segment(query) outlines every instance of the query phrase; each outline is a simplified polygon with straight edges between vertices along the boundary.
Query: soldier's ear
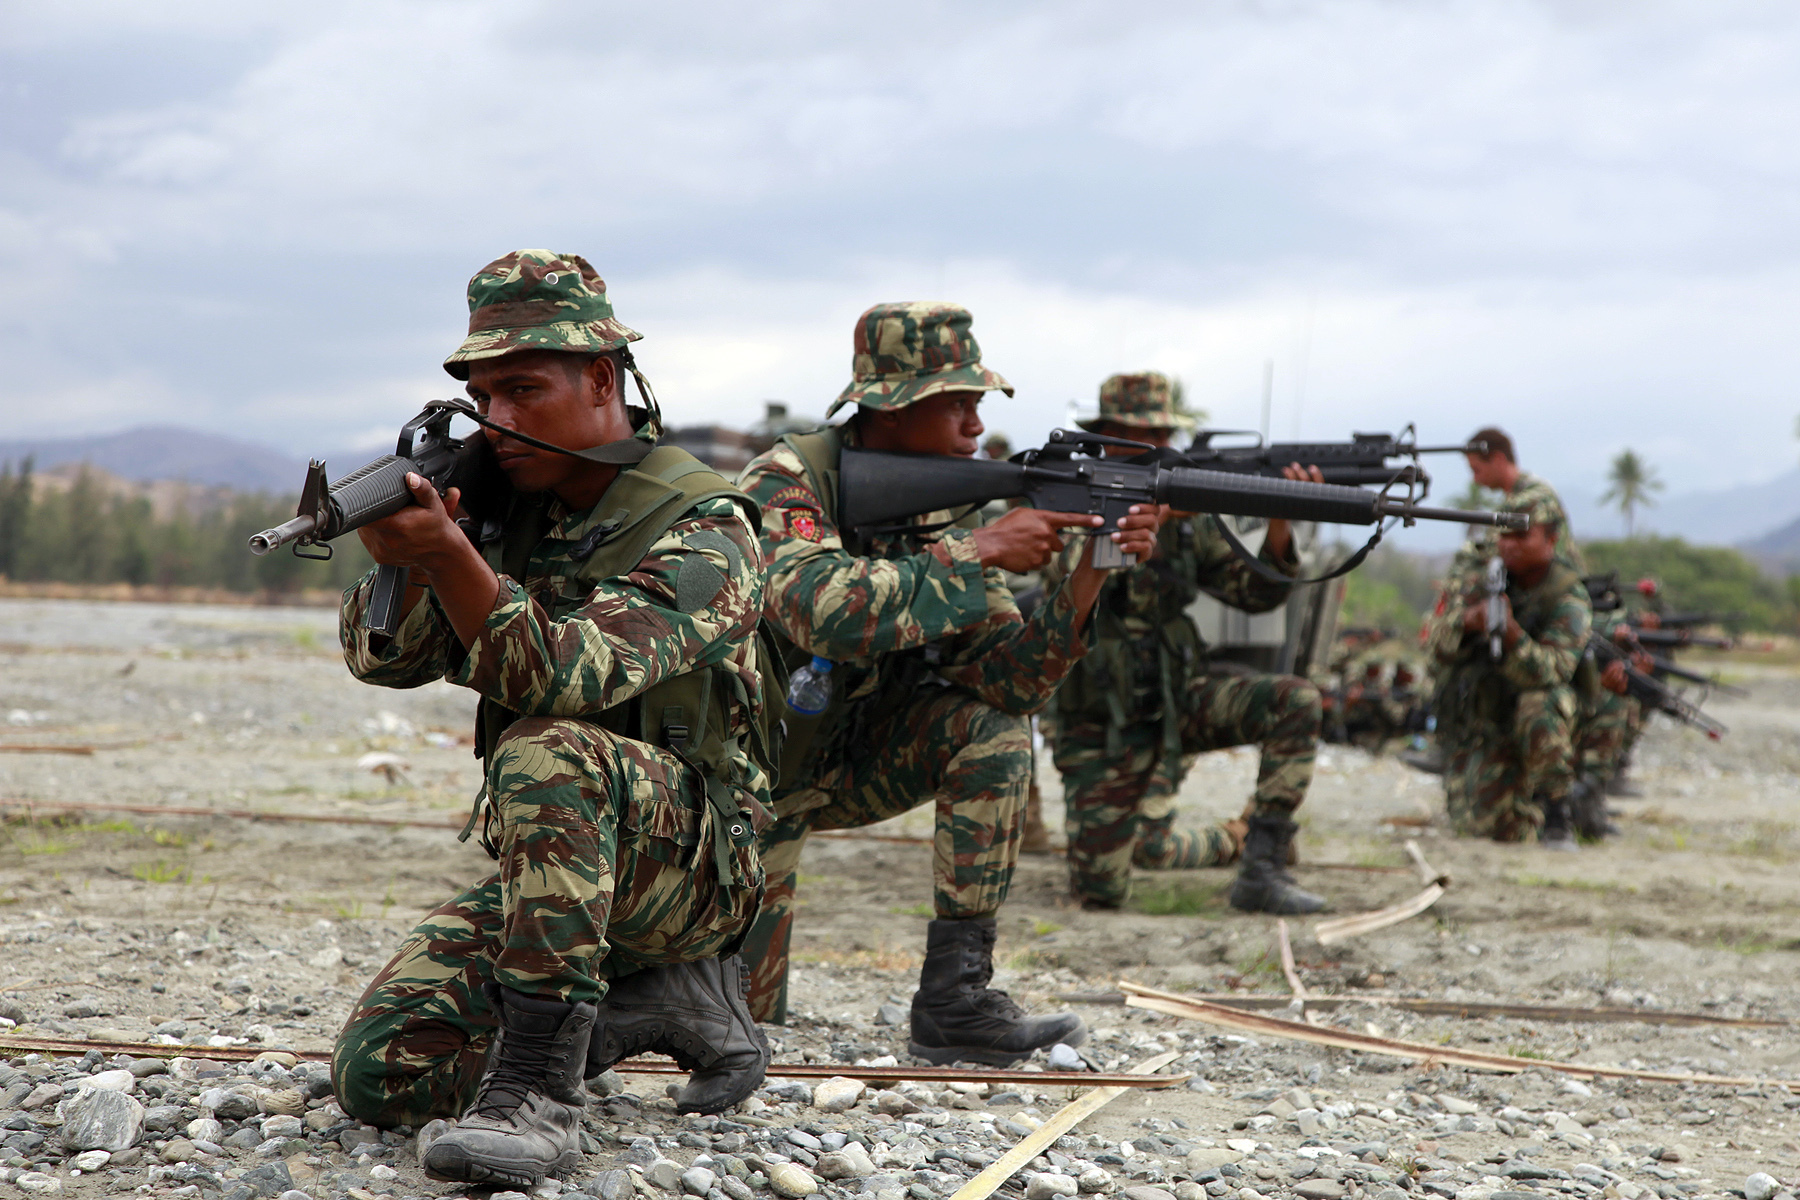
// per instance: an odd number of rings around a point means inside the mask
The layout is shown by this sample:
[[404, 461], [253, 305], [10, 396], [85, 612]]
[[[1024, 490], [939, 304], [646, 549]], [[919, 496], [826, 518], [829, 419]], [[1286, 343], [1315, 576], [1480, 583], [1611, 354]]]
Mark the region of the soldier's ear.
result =
[[609, 354], [595, 354], [587, 362], [583, 372], [593, 390], [593, 407], [604, 408], [617, 396], [622, 396], [619, 386], [619, 370], [614, 357]]

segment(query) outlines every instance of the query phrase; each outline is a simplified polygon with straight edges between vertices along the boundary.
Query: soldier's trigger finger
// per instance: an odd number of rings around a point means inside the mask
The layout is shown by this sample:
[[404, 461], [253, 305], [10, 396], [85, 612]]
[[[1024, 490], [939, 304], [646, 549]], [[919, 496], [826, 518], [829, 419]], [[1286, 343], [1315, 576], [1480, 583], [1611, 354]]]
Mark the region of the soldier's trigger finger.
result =
[[1088, 528], [1104, 524], [1104, 519], [1094, 514], [1038, 510], [1053, 528], [1073, 528], [1077, 527]]

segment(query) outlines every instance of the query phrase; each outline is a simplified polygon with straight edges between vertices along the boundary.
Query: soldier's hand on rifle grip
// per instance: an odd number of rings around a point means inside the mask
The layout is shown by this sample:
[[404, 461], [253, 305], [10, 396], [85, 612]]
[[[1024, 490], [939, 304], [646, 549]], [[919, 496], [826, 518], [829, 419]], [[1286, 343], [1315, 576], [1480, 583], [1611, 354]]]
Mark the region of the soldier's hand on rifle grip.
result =
[[[1018, 508], [1011, 510], [991, 524], [976, 529], [972, 536], [983, 566], [997, 566], [1016, 574], [1039, 569], [1066, 545], [1060, 530], [1073, 528], [1098, 529], [1104, 519], [1092, 514]], [[1155, 514], [1146, 506], [1137, 506], [1145, 509], [1144, 515], [1120, 518], [1121, 531], [1110, 535], [1125, 553], [1148, 553], [1155, 546]]]
[[454, 522], [459, 510], [460, 490], [452, 487], [446, 497], [440, 497], [433, 486], [418, 474], [408, 474], [407, 485], [416, 503], [387, 517], [360, 527], [355, 531], [373, 559], [379, 564], [417, 568], [412, 582], [423, 583], [429, 559], [435, 555], [441, 556], [454, 539], [466, 540]]
[[[1264, 544], [1271, 554], [1278, 558], [1286, 556], [1291, 540], [1291, 525], [1286, 519], [1277, 518], [1269, 520]], [[1317, 465], [1307, 467], [1295, 462], [1281, 469], [1283, 477], [1292, 481], [1320, 483], [1325, 482], [1322, 471]]]
[[1614, 659], [1607, 664], [1601, 675], [1601, 683], [1608, 690], [1620, 695], [1627, 694], [1628, 680], [1625, 665], [1622, 660]]

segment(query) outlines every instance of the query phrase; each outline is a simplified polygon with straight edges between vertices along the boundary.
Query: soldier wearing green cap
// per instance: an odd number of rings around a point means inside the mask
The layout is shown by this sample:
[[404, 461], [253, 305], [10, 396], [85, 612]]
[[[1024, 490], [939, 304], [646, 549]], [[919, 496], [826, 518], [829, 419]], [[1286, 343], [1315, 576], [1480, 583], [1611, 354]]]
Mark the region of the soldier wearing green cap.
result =
[[[1229, 546], [1212, 515], [1164, 512], [1155, 554], [1110, 575], [1095, 608], [1093, 651], [1073, 667], [1055, 702], [1054, 758], [1063, 778], [1072, 894], [1088, 909], [1118, 909], [1129, 896], [1131, 868], [1179, 870], [1242, 860], [1229, 902], [1239, 910], [1298, 913], [1322, 909], [1324, 901], [1298, 887], [1287, 870], [1297, 810], [1310, 782], [1322, 715], [1319, 693], [1306, 679], [1276, 674], [1229, 674], [1208, 670], [1207, 648], [1187, 609], [1202, 591], [1247, 612], [1265, 612], [1285, 601], [1292, 587], [1253, 571]], [[1198, 753], [1246, 744], [1261, 746], [1257, 787], [1241, 820], [1195, 829], [1175, 829], [1174, 797], [1187, 766]], [[1178, 407], [1170, 378], [1156, 371], [1112, 375], [1100, 387], [1098, 416], [1079, 423], [1091, 431], [1162, 449], [1193, 420]], [[1288, 522], [1271, 521], [1258, 558], [1277, 575], [1295, 575], [1298, 563]], [[1296, 463], [1285, 469], [1290, 479], [1318, 479]], [[1067, 565], [1059, 560], [1046, 571], [1046, 579], [1057, 579]], [[1131, 456], [1142, 449], [1111, 447], [1108, 452]]]
[[[1506, 841], [1537, 839], [1550, 848], [1574, 849], [1570, 798], [1575, 784], [1575, 727], [1582, 699], [1596, 684], [1585, 650], [1592, 619], [1590, 600], [1580, 572], [1556, 552], [1563, 531], [1560, 507], [1541, 497], [1510, 500], [1503, 511], [1526, 513], [1532, 521], [1525, 531], [1501, 531], [1496, 552], [1505, 570], [1504, 623], [1490, 631], [1485, 588], [1466, 578], [1443, 620], [1433, 627], [1427, 648], [1444, 674], [1437, 698], [1438, 736], [1448, 760], [1444, 776], [1448, 811], [1456, 831]], [[1496, 657], [1493, 632], [1500, 634]]]
[[[755, 504], [683, 450], [656, 446], [657, 408], [628, 348], [640, 336], [616, 320], [601, 277], [579, 256], [523, 249], [487, 265], [469, 281], [469, 335], [443, 365], [473, 397], [490, 447], [512, 490], [496, 504], [505, 519], [466, 533], [455, 522], [461, 497], [410, 478], [417, 504], [359, 531], [376, 562], [409, 568], [404, 618], [392, 639], [361, 628], [373, 574], [346, 593], [340, 618], [345, 657], [354, 674], [368, 683], [409, 689], [440, 678], [478, 693], [477, 747], [487, 773], [477, 812], [497, 871], [429, 914], [367, 987], [338, 1038], [332, 1062], [338, 1100], [351, 1116], [378, 1126], [440, 1126], [421, 1163], [434, 1177], [522, 1188], [577, 1164], [585, 1079], [639, 1050], [664, 1051], [693, 1071], [676, 1102], [681, 1111], [721, 1112], [761, 1083], [769, 1049], [745, 1007], [743, 964], [730, 952], [756, 909], [762, 881], [753, 838], [769, 789], [757, 640], [764, 585]], [[644, 407], [627, 406], [625, 375], [636, 378]]]
[[1094, 530], [1100, 518], [1016, 507], [985, 526], [950, 513], [928, 515], [904, 530], [856, 531], [837, 523], [835, 479], [843, 446], [973, 457], [985, 428], [977, 412], [984, 394], [1012, 387], [983, 364], [967, 310], [948, 304], [898, 303], [876, 305], [857, 319], [852, 379], [827, 412], [857, 406], [845, 423], [786, 438], [747, 466], [740, 482], [763, 509], [763, 547], [770, 568], [765, 613], [788, 642], [789, 661], [829, 673], [831, 697], [824, 709], [791, 708], [774, 821], [761, 837], [769, 893], [744, 950], [752, 963], [751, 1008], [760, 1019], [782, 1021], [798, 864], [809, 831], [871, 825], [929, 801], [935, 802], [934, 911], [911, 1013], [910, 1052], [933, 1062], [976, 1061], [1006, 1065], [1057, 1042], [1078, 1043], [1086, 1030], [1074, 1014], [1032, 1018], [991, 983], [997, 914], [1008, 889], [1019, 849], [1030, 752], [1027, 721], [1086, 650], [1087, 619], [1103, 577], [1083, 560], [1028, 618], [1022, 618], [1001, 572], [1035, 570], [1064, 546], [1064, 529], [1078, 528], [1116, 539], [1129, 554], [1149, 551], [1155, 514], [1134, 509], [1113, 532]]

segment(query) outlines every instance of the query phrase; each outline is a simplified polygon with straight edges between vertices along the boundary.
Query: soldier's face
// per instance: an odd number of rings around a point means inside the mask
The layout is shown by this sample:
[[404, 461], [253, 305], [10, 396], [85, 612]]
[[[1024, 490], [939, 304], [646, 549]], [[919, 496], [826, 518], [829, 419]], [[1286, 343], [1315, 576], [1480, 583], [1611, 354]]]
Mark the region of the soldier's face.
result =
[[1480, 487], [1492, 489], [1504, 489], [1506, 482], [1504, 476], [1504, 465], [1510, 462], [1504, 456], [1496, 453], [1484, 457], [1471, 454], [1465, 456], [1475, 483]]
[[883, 431], [886, 444], [878, 448], [914, 453], [972, 457], [978, 452], [980, 435], [986, 430], [977, 411], [984, 393], [969, 391], [939, 393], [900, 409], [873, 413], [876, 427]]
[[[484, 415], [501, 425], [568, 449], [585, 449], [609, 440], [602, 414], [608, 405], [618, 403], [617, 372], [611, 359], [601, 356], [591, 359], [551, 352], [525, 351], [471, 363], [467, 392]], [[500, 432], [484, 429], [501, 467], [515, 487], [524, 492], [556, 491], [590, 466], [584, 460], [531, 447]]]
[[1555, 554], [1554, 532], [1547, 527], [1535, 525], [1522, 532], [1503, 531], [1499, 537], [1499, 554], [1509, 574], [1523, 576], [1534, 576], [1550, 566]]

